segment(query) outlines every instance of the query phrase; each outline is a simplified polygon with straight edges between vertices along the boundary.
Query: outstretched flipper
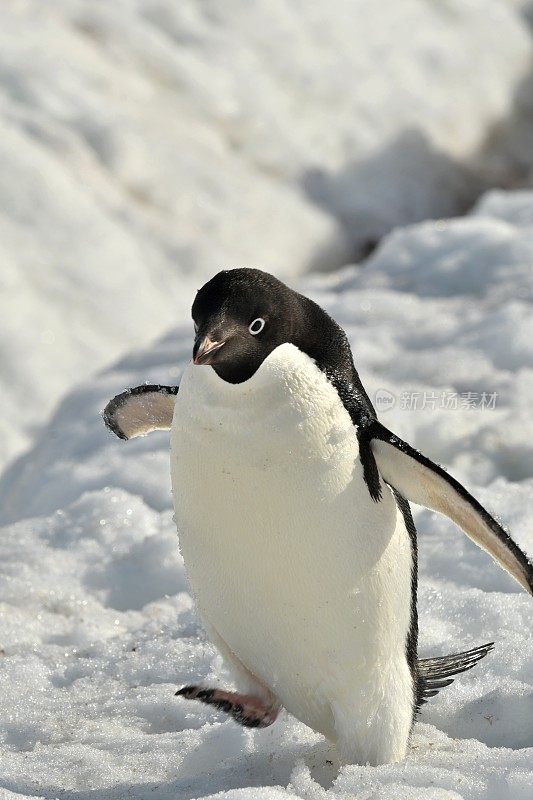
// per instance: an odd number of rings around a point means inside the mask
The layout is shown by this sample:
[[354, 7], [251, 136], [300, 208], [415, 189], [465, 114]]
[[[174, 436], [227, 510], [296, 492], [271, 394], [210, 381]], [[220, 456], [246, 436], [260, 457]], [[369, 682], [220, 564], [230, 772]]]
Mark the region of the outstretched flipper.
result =
[[439, 466], [393, 434], [377, 421], [372, 421], [364, 431], [365, 445], [369, 443], [379, 471], [384, 481], [408, 500], [446, 515], [453, 521], [480, 547], [486, 551], [529, 593], [533, 595], [533, 564], [503, 528], [460, 483]]
[[493, 642], [460, 653], [439, 657], [418, 659], [418, 676], [416, 704], [417, 708], [426, 703], [429, 698], [437, 694], [441, 688], [448, 686], [452, 683], [456, 675], [471, 669], [494, 648]]
[[111, 400], [104, 409], [103, 416], [105, 424], [115, 435], [124, 440], [128, 440], [158, 430], [167, 430], [171, 428], [174, 409], [175, 397], [178, 392], [178, 386], [142, 385], [137, 387], [126, 390]]

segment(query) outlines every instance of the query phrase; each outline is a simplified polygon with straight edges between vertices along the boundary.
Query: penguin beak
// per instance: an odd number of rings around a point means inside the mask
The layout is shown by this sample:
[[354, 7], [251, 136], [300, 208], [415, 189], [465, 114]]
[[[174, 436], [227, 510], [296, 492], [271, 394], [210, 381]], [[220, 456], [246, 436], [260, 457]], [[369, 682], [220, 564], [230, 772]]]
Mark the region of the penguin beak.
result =
[[196, 365], [202, 365], [211, 364], [213, 355], [224, 346], [225, 341], [212, 341], [207, 335], [202, 339], [198, 338], [196, 339], [193, 351], [193, 363]]

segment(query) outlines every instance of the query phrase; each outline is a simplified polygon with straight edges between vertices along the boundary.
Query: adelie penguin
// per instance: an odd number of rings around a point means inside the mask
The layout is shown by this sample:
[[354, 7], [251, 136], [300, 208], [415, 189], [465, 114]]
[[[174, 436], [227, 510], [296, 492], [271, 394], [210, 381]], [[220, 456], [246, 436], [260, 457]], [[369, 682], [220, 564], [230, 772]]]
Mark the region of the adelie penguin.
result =
[[193, 355], [178, 387], [141, 386], [118, 395], [104, 410], [106, 425], [124, 440], [158, 429], [171, 429], [171, 467], [175, 512], [181, 549], [200, 617], [209, 636], [233, 672], [237, 693], [191, 683], [176, 694], [217, 706], [243, 725], [262, 727], [273, 724], [282, 707], [333, 742], [342, 761], [361, 764], [391, 763], [404, 757], [417, 708], [459, 673], [469, 669], [491, 649], [491, 643], [460, 654], [430, 659], [417, 659], [417, 541], [409, 501], [445, 514], [516, 579], [525, 590], [533, 594], [533, 565], [495, 519], [451, 475], [381, 425], [359, 378], [345, 332], [321, 307], [266, 273], [248, 268], [220, 272], [198, 291], [192, 307], [195, 335]]

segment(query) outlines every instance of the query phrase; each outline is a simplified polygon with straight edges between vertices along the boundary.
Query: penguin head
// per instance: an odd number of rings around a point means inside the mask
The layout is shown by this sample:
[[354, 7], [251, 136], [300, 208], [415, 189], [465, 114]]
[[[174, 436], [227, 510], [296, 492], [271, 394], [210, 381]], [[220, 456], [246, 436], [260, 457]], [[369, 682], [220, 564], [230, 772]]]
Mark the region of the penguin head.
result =
[[267, 356], [278, 346], [287, 342], [296, 343], [305, 325], [304, 297], [298, 294], [270, 274], [254, 269], [235, 269], [220, 272], [198, 291], [192, 307], [192, 316], [195, 328], [195, 339], [193, 351], [193, 363], [199, 365], [211, 365], [220, 377], [230, 383], [241, 383], [252, 377]]

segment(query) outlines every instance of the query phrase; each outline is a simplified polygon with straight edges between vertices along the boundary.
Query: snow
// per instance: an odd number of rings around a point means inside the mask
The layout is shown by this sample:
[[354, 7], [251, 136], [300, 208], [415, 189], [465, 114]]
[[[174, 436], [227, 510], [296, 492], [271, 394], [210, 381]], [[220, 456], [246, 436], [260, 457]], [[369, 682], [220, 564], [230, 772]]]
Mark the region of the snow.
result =
[[[507, 526], [517, 542], [533, 556], [533, 282], [532, 101], [531, 0], [405, 0], [401, 3], [345, 0], [182, 1], [166, 0], [14, 0], [0, 4], [0, 354], [3, 402], [0, 437], [0, 800], [167, 800], [214, 797], [235, 800], [527, 800], [533, 796], [533, 663], [531, 655], [531, 600], [450, 522], [426, 510], [414, 509], [419, 530], [421, 655], [444, 654], [494, 640], [496, 650], [422, 709], [405, 762], [380, 767], [340, 766], [323, 738], [286, 714], [265, 731], [244, 730], [207, 707], [177, 699], [175, 689], [193, 679], [228, 685], [225, 666], [199, 627], [181, 559], [171, 508], [167, 433], [123, 443], [104, 429], [100, 413], [108, 398], [142, 382], [176, 384], [192, 350], [190, 307], [195, 290], [220, 267], [250, 265], [273, 272], [323, 305], [347, 330], [360, 374], [385, 425], [451, 471]], [[482, 191], [494, 186], [524, 186], [523, 191]]]
[[[99, 412], [109, 398], [127, 386], [144, 382], [176, 383], [192, 349], [192, 324], [184, 321], [153, 345], [138, 349], [69, 393], [30, 450], [0, 480], [0, 505], [4, 526], [0, 532], [0, 707], [2, 743], [0, 797], [115, 800], [219, 797], [243, 800], [345, 800], [349, 797], [377, 800], [527, 800], [533, 788], [533, 668], [530, 631], [531, 599], [446, 519], [419, 508], [416, 513], [419, 530], [421, 655], [445, 653], [494, 640], [497, 647], [485, 660], [422, 708], [407, 760], [381, 767], [339, 766], [324, 739], [284, 713], [274, 726], [261, 731], [244, 730], [209, 708], [173, 697], [177, 688], [193, 679], [228, 684], [222, 661], [200, 630], [187, 585], [170, 508], [168, 433], [122, 443], [104, 429]], [[292, 281], [331, 312], [348, 331], [362, 380], [372, 396], [385, 391], [394, 399], [379, 411], [384, 424], [451, 470], [507, 525], [523, 548], [533, 554], [533, 460], [531, 398], [533, 388], [532, 283], [533, 192], [500, 192], [486, 194], [467, 217], [418, 224], [391, 232], [365, 264]]]
[[0, 355], [4, 370], [1, 460], [4, 464], [31, 444], [35, 432], [67, 389], [130, 350], [154, 340], [185, 314], [190, 294], [216, 266], [251, 263], [290, 277], [312, 268], [329, 269], [356, 259], [393, 226], [462, 212], [487, 180], [507, 178], [516, 165], [510, 142], [528, 158], [531, 127], [527, 105], [516, 111], [514, 94], [527, 77], [532, 50], [527, 24], [513, 5], [495, 0], [449, 0], [444, 4], [407, 0], [400, 4], [369, 0], [230, 2], [119, 0], [109, 3], [80, 0], [14, 0], [0, 4], [0, 235], [1, 274]]
[[[332, 757], [321, 738], [287, 716], [270, 729], [252, 733], [199, 706], [178, 701], [172, 693], [193, 676], [211, 681], [220, 675], [220, 661], [199, 631], [177, 549], [171, 512], [155, 513], [137, 497], [117, 489], [85, 494], [64, 511], [45, 518], [21, 522], [2, 532], [2, 689], [3, 743], [2, 784], [24, 796], [71, 797], [142, 798], [196, 797], [241, 787], [264, 786], [259, 793], [240, 793], [244, 797], [326, 797], [334, 798], [375, 788], [380, 796], [431, 797], [500, 798], [531, 781], [531, 701], [531, 665], [528, 650], [529, 597], [510, 591], [495, 592], [465, 587], [463, 580], [437, 579], [431, 548], [423, 563], [422, 631], [433, 631], [426, 644], [438, 649], [497, 635], [498, 650], [483, 664], [426, 707], [415, 730], [411, 753], [405, 763], [388, 767], [343, 767], [339, 774], [326, 761]], [[516, 521], [526, 524], [527, 492], [525, 487], [512, 498]], [[444, 548], [451, 532], [435, 530], [435, 552]], [[497, 575], [496, 569], [485, 563], [488, 572]]]
[[[348, 332], [359, 371], [372, 398], [383, 389], [393, 395], [394, 408], [377, 406], [386, 425], [451, 469], [461, 478], [483, 486], [500, 476], [516, 482], [533, 477], [533, 442], [525, 434], [531, 423], [529, 398], [533, 392], [533, 354], [531, 265], [533, 258], [533, 192], [493, 192], [485, 196], [467, 217], [424, 223], [390, 233], [363, 268], [349, 267], [326, 276], [314, 276], [301, 280], [299, 286], [324, 305]], [[113, 485], [139, 495], [155, 510], [169, 509], [168, 436], [160, 433], [127, 443], [117, 441], [104, 429], [99, 413], [109, 399], [127, 386], [149, 383], [176, 384], [192, 349], [192, 323], [188, 320], [148, 348], [133, 352], [108, 371], [67, 396], [41, 435], [37, 436], [31, 453], [6, 470], [0, 482], [0, 521], [12, 521], [23, 516], [47, 514], [79, 497], [82, 491]]]

